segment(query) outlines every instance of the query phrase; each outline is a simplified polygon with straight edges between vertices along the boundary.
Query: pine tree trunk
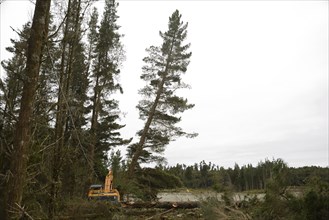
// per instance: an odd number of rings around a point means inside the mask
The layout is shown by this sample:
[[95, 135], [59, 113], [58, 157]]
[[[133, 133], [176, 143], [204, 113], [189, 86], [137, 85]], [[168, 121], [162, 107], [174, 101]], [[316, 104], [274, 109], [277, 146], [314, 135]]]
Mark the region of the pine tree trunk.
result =
[[147, 134], [153, 119], [155, 112], [157, 106], [161, 95], [163, 90], [163, 88], [165, 81], [166, 77], [164, 75], [161, 82], [154, 102], [150, 110], [150, 112], [147, 120], [144, 127], [143, 132], [141, 136], [140, 140], [138, 144], [135, 152], [129, 165], [128, 173], [130, 177], [133, 176], [135, 168], [136, 168], [138, 159], [139, 159], [142, 153], [143, 149], [146, 139]]
[[18, 121], [16, 125], [16, 129], [14, 141], [14, 150], [11, 158], [11, 162], [10, 166], [11, 176], [7, 184], [6, 207], [6, 214], [5, 218], [21, 218], [20, 214], [16, 210], [21, 205], [23, 194], [23, 189], [25, 184], [25, 180], [27, 168], [29, 146], [30, 142], [30, 130], [32, 118], [34, 98], [35, 97], [41, 61], [43, 47], [45, 43], [48, 33], [49, 13], [51, 0], [37, 0], [36, 2], [34, 15], [31, 30], [31, 34], [28, 43], [26, 71], [27, 76], [24, 82], [22, 97]]
[[90, 143], [88, 147], [88, 153], [89, 177], [87, 181], [87, 186], [89, 187], [94, 182], [95, 178], [94, 164], [95, 158], [95, 148], [97, 140], [96, 134], [97, 132], [98, 122], [98, 118], [100, 107], [100, 103], [101, 87], [99, 80], [99, 76], [96, 76], [96, 80], [94, 90], [94, 95], [92, 101], [93, 104], [91, 121], [90, 136], [91, 134]]
[[162, 94], [164, 85], [166, 81], [166, 77], [168, 73], [168, 69], [171, 61], [172, 52], [175, 39], [175, 37], [172, 39], [170, 51], [167, 58], [166, 65], [165, 69], [163, 73], [163, 77], [161, 81], [153, 104], [150, 110], [148, 118], [146, 122], [139, 142], [137, 146], [136, 151], [133, 155], [133, 156], [128, 168], [128, 176], [133, 176], [135, 168], [136, 168], [138, 160], [142, 154], [147, 135], [154, 116], [156, 108], [158, 104], [161, 94]]

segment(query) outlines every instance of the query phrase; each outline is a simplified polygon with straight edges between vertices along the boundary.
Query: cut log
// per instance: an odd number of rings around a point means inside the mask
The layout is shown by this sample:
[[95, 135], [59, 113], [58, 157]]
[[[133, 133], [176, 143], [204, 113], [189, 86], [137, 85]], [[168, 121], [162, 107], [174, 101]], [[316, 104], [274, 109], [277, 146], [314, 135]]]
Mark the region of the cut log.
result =
[[191, 209], [200, 207], [200, 203], [198, 202], [159, 202], [155, 203], [147, 202], [138, 202], [134, 203], [124, 204], [124, 207], [129, 208], [154, 208], [169, 209], [173, 208], [180, 209]]

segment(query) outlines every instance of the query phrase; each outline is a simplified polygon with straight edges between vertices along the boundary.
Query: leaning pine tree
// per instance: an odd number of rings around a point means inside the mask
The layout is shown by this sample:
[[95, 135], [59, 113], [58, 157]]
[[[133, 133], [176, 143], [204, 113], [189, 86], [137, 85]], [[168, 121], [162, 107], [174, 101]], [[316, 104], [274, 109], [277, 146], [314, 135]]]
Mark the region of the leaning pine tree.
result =
[[140, 162], [158, 162], [162, 160], [161, 153], [165, 151], [165, 146], [178, 137], [182, 136], [189, 137], [195, 137], [197, 133], [187, 133], [175, 124], [181, 121], [180, 113], [186, 110], [194, 107], [194, 105], [188, 103], [187, 99], [180, 97], [175, 94], [178, 89], [190, 87], [181, 81], [181, 75], [186, 72], [191, 54], [188, 50], [191, 45], [182, 43], [186, 39], [187, 33], [187, 28], [188, 24], [181, 21], [181, 15], [177, 9], [169, 19], [169, 30], [164, 33], [160, 31], [160, 35], [163, 40], [162, 47], [152, 46], [146, 50], [150, 54], [142, 60], [146, 63], [145, 64], [141, 78], [148, 84], [138, 92], [144, 97], [137, 106], [139, 111], [140, 119], [145, 121], [144, 128], [137, 133], [140, 138], [138, 143], [129, 146], [128, 153], [131, 159], [128, 169], [128, 174], [133, 175], [135, 170]]

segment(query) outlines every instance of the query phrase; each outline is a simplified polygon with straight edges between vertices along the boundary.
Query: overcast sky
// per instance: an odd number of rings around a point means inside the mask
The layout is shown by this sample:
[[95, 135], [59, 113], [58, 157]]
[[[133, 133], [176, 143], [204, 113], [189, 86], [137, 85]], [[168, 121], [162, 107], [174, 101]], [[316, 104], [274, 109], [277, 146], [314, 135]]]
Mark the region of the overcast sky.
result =
[[[126, 36], [122, 40], [125, 47], [127, 59], [123, 64], [121, 81], [125, 94], [120, 98], [121, 110], [128, 113], [121, 123], [127, 124], [122, 133], [127, 137], [134, 136], [137, 130], [141, 129], [143, 124], [138, 118], [138, 113], [135, 108], [139, 99], [137, 92], [144, 84], [139, 78], [146, 48], [152, 45], [161, 45], [159, 30], [167, 30], [168, 18], [176, 8], [181, 12], [183, 20], [189, 23], [187, 42], [191, 43], [192, 58], [186, 74], [182, 79], [191, 85], [193, 89], [180, 92], [196, 107], [183, 113], [181, 125], [186, 131], [196, 132], [200, 135], [193, 139], [182, 138], [170, 144], [164, 154], [170, 166], [178, 163], [193, 164], [202, 160], [209, 161], [224, 167], [233, 167], [235, 162], [241, 165], [251, 163], [255, 165], [266, 158], [281, 158], [291, 166], [300, 166], [309, 165], [328, 166], [328, 1], [119, 1], [120, 5], [118, 9], [120, 32]], [[9, 37], [16, 37], [9, 27], [20, 28], [32, 15], [33, 6], [26, 0], [8, 0], [1, 4], [1, 60], [9, 57], [3, 48], [10, 46]], [[5, 77], [2, 68], [0, 77]], [[97, 5], [102, 5], [105, 1], [100, 1]]]

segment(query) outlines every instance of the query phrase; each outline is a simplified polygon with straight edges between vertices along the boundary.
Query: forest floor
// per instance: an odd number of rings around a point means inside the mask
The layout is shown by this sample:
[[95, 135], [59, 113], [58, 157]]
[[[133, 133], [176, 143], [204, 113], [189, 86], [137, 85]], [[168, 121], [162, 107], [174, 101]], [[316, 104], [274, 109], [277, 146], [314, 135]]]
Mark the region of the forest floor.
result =
[[[192, 190], [184, 189], [182, 190], [168, 191], [163, 191], [158, 194], [158, 202], [146, 202], [132, 201], [123, 203], [121, 207], [115, 207], [100, 201], [81, 201], [76, 203], [76, 204], [69, 214], [65, 216], [59, 216], [58, 219], [112, 219], [121, 220], [125, 219], [129, 220], [154, 219], [165, 219], [169, 220], [174, 219], [194, 219], [198, 220], [209, 219], [234, 219], [238, 220], [243, 219], [251, 219], [249, 215], [245, 213], [239, 208], [239, 204], [243, 201], [249, 200], [256, 197], [259, 200], [263, 200], [265, 195], [263, 191], [255, 191], [235, 193], [226, 194], [222, 193], [218, 193], [210, 190]], [[227, 204], [227, 197], [230, 200]]]

